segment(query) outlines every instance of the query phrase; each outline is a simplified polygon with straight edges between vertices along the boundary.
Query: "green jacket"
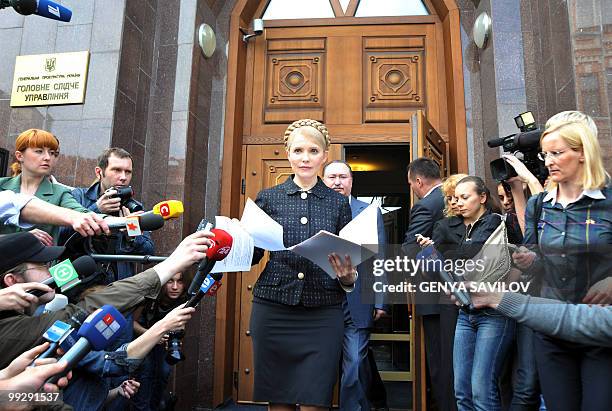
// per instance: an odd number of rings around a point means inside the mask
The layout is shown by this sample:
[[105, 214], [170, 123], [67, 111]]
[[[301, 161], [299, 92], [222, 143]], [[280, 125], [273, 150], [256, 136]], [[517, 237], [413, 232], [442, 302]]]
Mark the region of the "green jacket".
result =
[[[35, 194], [36, 197], [46, 202], [62, 207], [86, 213], [91, 211], [83, 207], [72, 195], [70, 189], [60, 185], [51, 183], [48, 178], [44, 178]], [[0, 178], [0, 190], [8, 190], [19, 193], [21, 185], [21, 175], [14, 177], [10, 177]], [[40, 229], [48, 233], [53, 237], [56, 244], [59, 237], [59, 233], [60, 227], [46, 224], [41, 224], [31, 227]], [[2, 225], [0, 228], [0, 234], [8, 234], [23, 231], [28, 231], [12, 225]]]

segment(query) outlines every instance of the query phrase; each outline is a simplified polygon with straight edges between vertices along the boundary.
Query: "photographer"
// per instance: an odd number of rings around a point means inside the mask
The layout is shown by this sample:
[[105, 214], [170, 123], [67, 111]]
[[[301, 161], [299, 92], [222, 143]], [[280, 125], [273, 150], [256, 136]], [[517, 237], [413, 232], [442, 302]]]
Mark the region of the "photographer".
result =
[[[0, 348], [3, 355], [0, 359], [0, 367], [6, 366], [11, 360], [37, 343], [45, 331], [57, 320], [68, 321], [72, 315], [81, 310], [92, 312], [106, 304], [112, 305], [123, 313], [127, 313], [143, 302], [145, 298], [156, 299], [163, 285], [174, 275], [185, 270], [202, 259], [212, 242], [209, 238], [215, 235], [209, 232], [199, 231], [184, 239], [166, 260], [145, 271], [130, 278], [115, 282], [100, 291], [90, 294], [79, 304], [69, 304], [61, 310], [35, 317], [12, 311], [4, 311], [0, 312]], [[42, 263], [54, 260], [64, 251], [63, 247], [45, 247], [30, 233], [19, 233], [0, 238], [0, 280], [0, 287], [4, 288], [16, 283], [39, 282], [49, 277], [48, 266]], [[52, 291], [38, 298], [38, 305], [48, 301], [54, 296]], [[27, 308], [27, 312], [32, 312], [38, 307], [34, 305]]]
[[[532, 246], [535, 254], [515, 257], [515, 262], [524, 268], [528, 268], [542, 277], [542, 297], [573, 303], [595, 303], [610, 304], [612, 300], [609, 295], [595, 299], [592, 288], [609, 281], [612, 265], [610, 259], [612, 240], [612, 189], [603, 163], [596, 125], [591, 117], [578, 111], [567, 111], [556, 114], [548, 120], [540, 141], [542, 152], [538, 155], [548, 168], [550, 179], [547, 192], [530, 199], [527, 205], [525, 243]], [[609, 410], [612, 406], [612, 393], [609, 389], [609, 382], [612, 375], [612, 350], [608, 348], [566, 342], [536, 331], [535, 344], [536, 360], [545, 399], [548, 405], [554, 410]]]
[[[133, 400], [135, 410], [141, 410], [158, 409], [164, 393], [171, 370], [171, 366], [165, 361], [166, 353], [167, 334], [158, 343], [144, 360], [142, 365], [137, 374], [138, 379], [141, 383], [141, 388]], [[186, 301], [186, 285], [183, 279], [183, 273], [177, 273], [164, 285], [157, 300], [147, 300], [144, 305], [134, 310], [134, 334], [142, 335], [154, 328], [162, 321], [169, 312]]]
[[[131, 154], [120, 148], [113, 147], [105, 150], [98, 158], [98, 164], [95, 168], [97, 181], [88, 188], [77, 188], [72, 191], [73, 195], [80, 204], [93, 212], [112, 215], [126, 215], [143, 209], [142, 204], [133, 199], [131, 195], [122, 197], [118, 196], [118, 189], [124, 189], [121, 191], [128, 191], [132, 176], [132, 159]], [[108, 244], [109, 251], [105, 249], [104, 253], [120, 255], [132, 254], [141, 255], [154, 255], [154, 245], [148, 232], [144, 232], [143, 235], [137, 236], [132, 239], [121, 233]], [[128, 278], [135, 274], [135, 263], [120, 262], [113, 266], [116, 276], [109, 275], [106, 281], [107, 284], [113, 281]]]

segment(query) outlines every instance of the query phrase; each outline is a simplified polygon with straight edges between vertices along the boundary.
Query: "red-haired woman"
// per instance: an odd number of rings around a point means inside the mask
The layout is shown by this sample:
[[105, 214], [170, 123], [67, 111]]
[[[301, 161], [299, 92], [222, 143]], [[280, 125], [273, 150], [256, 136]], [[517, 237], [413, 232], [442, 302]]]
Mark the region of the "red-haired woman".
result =
[[[6, 190], [35, 196], [42, 200], [52, 204], [82, 212], [89, 211], [78, 203], [71, 194], [69, 189], [61, 185], [51, 183], [48, 177], [51, 173], [55, 160], [59, 154], [59, 140], [49, 132], [38, 129], [29, 129], [17, 136], [15, 156], [16, 160], [11, 166], [13, 177], [0, 178], [0, 190]], [[59, 227], [48, 225], [36, 225], [30, 230], [44, 245], [52, 245], [57, 242]], [[22, 230], [16, 226], [4, 225], [0, 227], [0, 234], [14, 233]]]

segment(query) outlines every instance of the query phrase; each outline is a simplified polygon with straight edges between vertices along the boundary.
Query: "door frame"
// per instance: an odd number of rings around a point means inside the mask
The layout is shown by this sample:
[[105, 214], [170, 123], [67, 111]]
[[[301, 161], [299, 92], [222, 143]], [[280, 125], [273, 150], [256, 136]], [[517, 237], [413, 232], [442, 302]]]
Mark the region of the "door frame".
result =
[[[261, 12], [270, 0], [238, 0], [233, 8], [230, 19], [226, 100], [222, 167], [220, 213], [225, 216], [238, 217], [241, 203], [241, 180], [245, 157], [243, 146], [243, 126], [245, 119], [245, 86], [247, 77], [252, 74], [247, 72], [248, 46], [242, 39], [240, 28], [249, 27], [253, 18]], [[448, 137], [451, 172], [468, 172], [468, 159], [461, 38], [460, 25], [460, 11], [455, 0], [429, 0], [441, 23], [445, 64], [446, 95], [448, 114]], [[239, 333], [239, 325], [236, 320], [238, 276], [226, 276], [226, 286], [221, 288], [217, 294], [216, 304], [213, 391], [213, 406], [218, 405], [234, 395], [234, 369], [237, 356]], [[431, 19], [431, 16], [416, 17], [408, 16], [404, 17], [382, 18], [378, 17], [368, 18], [337, 17], [351, 24], [356, 22], [374, 24], [414, 23], [424, 18]], [[279, 20], [274, 25], [296, 23]], [[315, 20], [311, 20], [306, 23], [321, 24]]]

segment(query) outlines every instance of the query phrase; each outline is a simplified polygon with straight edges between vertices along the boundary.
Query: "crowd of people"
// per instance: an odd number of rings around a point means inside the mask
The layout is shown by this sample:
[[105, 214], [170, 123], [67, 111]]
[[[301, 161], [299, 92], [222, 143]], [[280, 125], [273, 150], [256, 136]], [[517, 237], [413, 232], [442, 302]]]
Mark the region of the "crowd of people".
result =
[[[455, 279], [490, 283], [529, 282], [529, 293], [471, 292], [471, 305], [455, 306], [456, 297], [433, 293], [415, 304], [415, 314], [422, 319], [431, 398], [440, 411], [501, 410], [603, 411], [612, 408], [612, 393], [608, 386], [612, 371], [612, 292], [610, 249], [612, 242], [612, 189], [603, 165], [595, 124], [589, 116], [576, 111], [559, 113], [546, 122], [539, 156], [550, 173], [545, 186], [513, 155], [504, 156], [518, 176], [499, 183], [493, 192], [481, 177], [459, 173], [442, 180], [439, 165], [427, 158], [418, 158], [408, 165], [407, 180], [418, 201], [412, 207], [403, 248], [410, 256], [432, 246], [447, 260], [477, 259], [488, 245], [498, 246], [499, 254], [485, 269]], [[132, 156], [121, 148], [108, 148], [99, 157], [92, 186], [72, 189], [51, 178], [60, 150], [59, 140], [47, 131], [31, 129], [17, 137], [13, 176], [0, 179], [0, 312], [0, 390], [63, 391], [63, 407], [79, 410], [114, 409], [163, 410], [174, 400], [163, 395], [172, 367], [165, 361], [168, 333], [185, 327], [195, 308], [184, 308], [189, 272], [213, 243], [211, 231], [199, 231], [185, 238], [166, 260], [138, 274], [134, 263], [110, 261], [98, 264], [100, 274], [90, 276], [69, 294], [70, 301], [52, 309], [39, 309], [57, 297], [55, 290], [47, 285], [50, 264], [75, 247], [73, 241], [92, 236], [105, 241], [87, 241], [105, 255], [151, 255], [155, 248], [148, 231], [134, 237], [108, 227], [106, 216], [127, 216], [144, 207], [135, 199], [128, 205], [118, 193], [131, 184]], [[254, 401], [268, 402], [270, 411], [321, 411], [331, 407], [334, 387], [340, 375], [340, 409], [346, 411], [386, 408], [384, 388], [367, 344], [374, 322], [390, 311], [383, 297], [369, 303], [360, 298], [371, 267], [367, 261], [355, 266], [348, 255], [328, 254], [336, 279], [308, 259], [287, 250], [269, 252], [269, 259], [254, 288], [250, 325], [254, 357]], [[293, 174], [279, 185], [260, 191], [254, 203], [282, 226], [285, 246], [295, 245], [323, 230], [336, 234], [369, 205], [352, 196], [353, 173], [348, 162], [327, 160], [331, 140], [325, 124], [312, 120], [298, 120], [289, 126], [284, 137], [286, 152]], [[68, 371], [65, 362], [36, 357], [50, 348], [40, 337], [59, 320], [73, 325], [108, 303], [126, 316], [128, 325], [112, 347], [90, 352]], [[386, 238], [380, 210], [377, 215], [378, 245], [383, 248]], [[262, 259], [266, 250], [254, 248], [253, 265]], [[422, 279], [430, 279], [431, 273], [422, 272]]]

